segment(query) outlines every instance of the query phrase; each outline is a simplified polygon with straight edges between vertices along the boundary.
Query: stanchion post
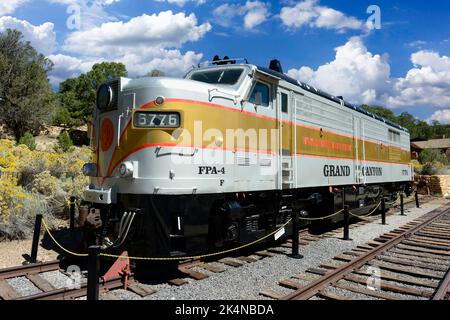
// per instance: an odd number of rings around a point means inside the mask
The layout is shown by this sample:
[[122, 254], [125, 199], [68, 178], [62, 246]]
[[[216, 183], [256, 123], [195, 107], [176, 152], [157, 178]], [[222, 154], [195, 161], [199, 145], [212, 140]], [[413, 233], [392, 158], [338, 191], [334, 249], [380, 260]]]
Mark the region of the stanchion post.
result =
[[406, 215], [404, 213], [404, 196], [402, 192], [400, 195], [400, 204], [401, 214], [402, 216]]
[[344, 229], [343, 240], [347, 240], [345, 241], [351, 240], [350, 237], [349, 233], [350, 217], [349, 205], [344, 205]]
[[292, 214], [292, 253], [289, 257], [296, 259], [302, 259], [303, 257], [299, 252], [299, 237], [298, 216], [298, 212], [295, 210], [293, 210], [291, 216]]
[[37, 214], [35, 219], [35, 223], [33, 237], [31, 252], [30, 259], [30, 263], [35, 263], [37, 262], [37, 258], [39, 242], [40, 235], [41, 231], [42, 219], [42, 214]]
[[71, 196], [70, 199], [70, 231], [74, 231], [75, 225], [75, 202], [76, 198], [73, 196]]
[[418, 196], [418, 192], [416, 189], [415, 194], [415, 196], [416, 208], [420, 208], [419, 198]]
[[87, 296], [87, 300], [99, 300], [99, 277], [100, 261], [99, 254], [100, 256], [101, 246], [92, 246], [88, 248], [88, 279]]
[[386, 225], [386, 201], [384, 197], [382, 197], [381, 204], [381, 213], [382, 221], [382, 225]]

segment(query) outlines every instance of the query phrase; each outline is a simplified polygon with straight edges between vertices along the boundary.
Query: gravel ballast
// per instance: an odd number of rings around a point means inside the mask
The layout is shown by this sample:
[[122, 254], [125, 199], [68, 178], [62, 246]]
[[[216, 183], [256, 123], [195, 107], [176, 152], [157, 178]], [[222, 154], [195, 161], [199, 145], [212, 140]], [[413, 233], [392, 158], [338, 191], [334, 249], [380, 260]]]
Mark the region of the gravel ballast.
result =
[[[178, 287], [165, 284], [151, 286], [157, 292], [145, 299], [170, 300], [237, 300], [250, 299], [255, 300], [266, 299], [258, 293], [265, 289], [272, 289], [281, 293], [289, 292], [277, 285], [279, 281], [304, 272], [311, 267], [317, 267], [322, 263], [329, 262], [335, 256], [372, 240], [382, 234], [391, 231], [412, 221], [448, 202], [448, 200], [438, 199], [422, 205], [421, 209], [413, 208], [407, 211], [405, 216], [400, 216], [396, 209], [392, 209], [394, 214], [387, 217], [387, 225], [382, 225], [380, 220], [350, 230], [351, 241], [345, 241], [337, 237], [325, 238], [300, 248], [304, 258], [300, 260], [292, 259], [285, 255], [278, 255], [236, 268], [220, 265], [227, 271], [217, 274], [212, 274], [209, 278], [199, 281], [192, 281], [188, 284]], [[358, 295], [346, 292], [346, 296], [355, 299], [362, 298]], [[406, 296], [398, 295], [400, 299]]]

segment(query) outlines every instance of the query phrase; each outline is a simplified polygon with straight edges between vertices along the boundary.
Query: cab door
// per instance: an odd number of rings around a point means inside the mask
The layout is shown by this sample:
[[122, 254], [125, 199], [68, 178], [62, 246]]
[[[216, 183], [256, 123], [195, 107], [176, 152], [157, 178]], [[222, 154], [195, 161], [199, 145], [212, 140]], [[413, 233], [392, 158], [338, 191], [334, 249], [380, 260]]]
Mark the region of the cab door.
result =
[[363, 169], [365, 157], [365, 152], [364, 148], [365, 148], [362, 135], [362, 127], [361, 120], [358, 116], [353, 116], [354, 148], [354, 166], [355, 178], [354, 180], [356, 184], [361, 184], [365, 183], [365, 178], [363, 174]]
[[294, 111], [292, 105], [292, 94], [289, 90], [279, 87], [278, 86], [277, 95], [277, 111], [280, 135], [279, 147], [279, 170], [280, 174], [279, 181], [280, 189], [287, 190], [296, 188], [296, 172], [295, 149], [295, 130]]

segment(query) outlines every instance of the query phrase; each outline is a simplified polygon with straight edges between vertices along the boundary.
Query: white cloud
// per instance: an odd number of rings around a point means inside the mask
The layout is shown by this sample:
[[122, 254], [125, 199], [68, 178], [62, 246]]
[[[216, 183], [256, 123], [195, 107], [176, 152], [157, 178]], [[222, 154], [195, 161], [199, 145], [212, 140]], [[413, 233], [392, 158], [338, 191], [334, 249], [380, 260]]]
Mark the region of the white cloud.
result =
[[393, 87], [393, 91], [387, 100], [387, 102], [392, 108], [410, 106], [430, 106], [438, 108], [450, 108], [450, 58], [446, 56], [440, 56], [438, 52], [422, 50], [411, 55], [411, 61], [414, 67], [408, 71], [405, 77], [396, 79], [395, 83]]
[[340, 31], [348, 29], [362, 29], [364, 26], [363, 22], [354, 17], [348, 16], [341, 12], [331, 8], [319, 5], [317, 0], [306, 0], [296, 4], [294, 7], [288, 6], [281, 9], [280, 15], [283, 25], [289, 28], [296, 29], [306, 26], [320, 28], [332, 29]]
[[48, 2], [53, 3], [68, 5], [78, 5], [82, 6], [83, 5], [87, 5], [89, 1], [93, 6], [95, 4], [105, 6], [111, 5], [117, 2], [120, 2], [120, 0], [90, 0], [92, 1], [86, 0], [47, 0]]
[[115, 22], [105, 23], [98, 27], [88, 30], [75, 32], [69, 35], [66, 40], [63, 48], [68, 51], [77, 52], [83, 54], [113, 56], [119, 54], [132, 54], [150, 47], [177, 48], [181, 47], [184, 43], [191, 41], [196, 41], [203, 37], [212, 27], [208, 22], [197, 26], [197, 20], [195, 14], [187, 16], [183, 13], [173, 14], [171, 10], [149, 16], [145, 14], [134, 18], [127, 22]]
[[335, 49], [336, 55], [334, 60], [313, 70], [309, 67], [304, 66], [299, 69], [292, 69], [288, 71], [289, 75], [301, 81], [308, 83], [332, 94], [343, 97], [355, 103], [367, 103], [379, 100], [382, 94], [388, 89], [390, 76], [390, 66], [385, 56], [375, 55], [369, 52], [359, 37], [352, 37], [346, 44]]
[[[83, 30], [87, 30], [95, 27], [103, 23], [113, 21], [117, 21], [116, 17], [109, 14], [104, 8], [115, 3], [120, 2], [120, 0], [47, 0], [48, 2], [67, 6], [67, 14], [70, 21], [71, 16], [79, 15], [79, 26], [76, 28]], [[70, 29], [74, 28], [71, 25], [69, 28]]]
[[226, 3], [221, 5], [214, 9], [213, 13], [214, 17], [214, 21], [218, 24], [224, 27], [228, 27], [232, 25], [233, 21], [234, 18], [240, 14], [239, 9], [240, 6]]
[[417, 40], [415, 41], [411, 41], [413, 42], [406, 43], [406, 46], [413, 48], [417, 48], [421, 49], [424, 46], [428, 44], [428, 42], [426, 41], [421, 40]]
[[0, 3], [0, 16], [13, 13], [14, 11], [22, 5], [29, 1], [30, 0], [2, 0]]
[[446, 109], [442, 110], [439, 110], [437, 111], [426, 120], [430, 123], [433, 121], [437, 121], [442, 124], [450, 124], [450, 109]]
[[126, 65], [130, 75], [144, 75], [154, 69], [162, 70], [166, 75], [173, 76], [181, 76], [191, 67], [198, 64], [203, 59], [203, 54], [190, 51], [183, 54], [178, 50], [171, 50], [161, 48], [157, 49], [151, 49], [143, 53], [137, 54], [130, 54], [120, 57], [117, 61], [124, 63]]
[[213, 12], [215, 22], [222, 26], [227, 27], [233, 26], [235, 17], [243, 17], [243, 22], [244, 28], [248, 30], [252, 30], [267, 20], [269, 16], [269, 4], [259, 1], [247, 1], [244, 5], [234, 4], [223, 4], [215, 9]]
[[88, 30], [74, 32], [67, 37], [63, 47], [71, 55], [54, 55], [49, 58], [55, 63], [55, 70], [52, 74], [52, 83], [55, 84], [67, 78], [89, 70], [93, 64], [102, 61], [113, 61], [125, 63], [131, 77], [144, 75], [154, 69], [160, 69], [170, 76], [180, 76], [189, 68], [201, 61], [203, 55], [190, 51], [182, 53], [180, 49], [185, 43], [198, 40], [212, 29], [209, 23], [198, 24], [195, 14], [187, 15], [183, 13], [174, 14], [169, 10], [158, 14], [138, 16], [126, 22], [109, 22]]
[[450, 112], [450, 58], [446, 56], [441, 56], [438, 52], [422, 50], [411, 55], [412, 68], [408, 71], [404, 77], [395, 78], [391, 76], [389, 64], [386, 55], [372, 54], [363, 43], [360, 37], [353, 37], [345, 44], [335, 49], [336, 55], [334, 60], [320, 66], [315, 70], [307, 66], [287, 71], [289, 75], [301, 81], [308, 83], [334, 95], [342, 95], [346, 99], [357, 104], [367, 103], [372, 104], [380, 104], [392, 109], [398, 108], [431, 107], [437, 109], [443, 109], [435, 112], [427, 121], [437, 120], [441, 122], [449, 122]]
[[246, 13], [244, 17], [244, 27], [247, 29], [253, 29], [259, 25], [266, 21], [269, 14], [267, 4], [263, 3], [259, 1], [246, 1], [245, 7]]
[[8, 29], [16, 29], [22, 32], [25, 40], [29, 41], [35, 48], [39, 52], [43, 54], [47, 55], [51, 53], [55, 50], [56, 44], [56, 35], [54, 29], [54, 24], [50, 22], [43, 23], [42, 25], [36, 26], [32, 24], [25, 20], [20, 20], [16, 18], [9, 16], [0, 17], [0, 33]]
[[81, 59], [61, 54], [47, 56], [54, 63], [54, 67], [51, 72], [49, 77], [51, 84], [55, 86], [61, 82], [69, 78], [75, 77], [82, 73], [88, 72], [94, 64], [102, 61], [102, 59], [91, 59], [81, 60]]
[[160, 2], [167, 2], [171, 4], [175, 4], [181, 7], [183, 7], [186, 3], [191, 2], [192, 2], [198, 5], [202, 5], [202, 4], [206, 3], [206, 0], [155, 0], [153, 1]]

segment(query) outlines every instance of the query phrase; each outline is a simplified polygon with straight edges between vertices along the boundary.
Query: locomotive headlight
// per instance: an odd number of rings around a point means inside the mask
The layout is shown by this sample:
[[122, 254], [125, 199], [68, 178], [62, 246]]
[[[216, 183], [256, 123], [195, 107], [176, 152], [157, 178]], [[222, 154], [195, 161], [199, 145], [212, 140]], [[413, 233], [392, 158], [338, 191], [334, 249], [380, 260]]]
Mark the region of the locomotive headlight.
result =
[[156, 105], [160, 105], [164, 104], [165, 100], [165, 98], [161, 96], [158, 96], [155, 100]]
[[134, 167], [132, 162], [127, 161], [127, 162], [122, 163], [119, 168], [119, 172], [120, 176], [124, 178], [131, 177], [133, 176]]
[[113, 97], [113, 92], [110, 86], [104, 84], [102, 85], [101, 85], [97, 92], [97, 106], [99, 110], [104, 111], [109, 107], [112, 101]]
[[97, 175], [97, 168], [96, 164], [92, 163], [87, 163], [83, 165], [83, 169], [82, 170], [84, 175], [87, 176], [92, 177], [96, 177]]

